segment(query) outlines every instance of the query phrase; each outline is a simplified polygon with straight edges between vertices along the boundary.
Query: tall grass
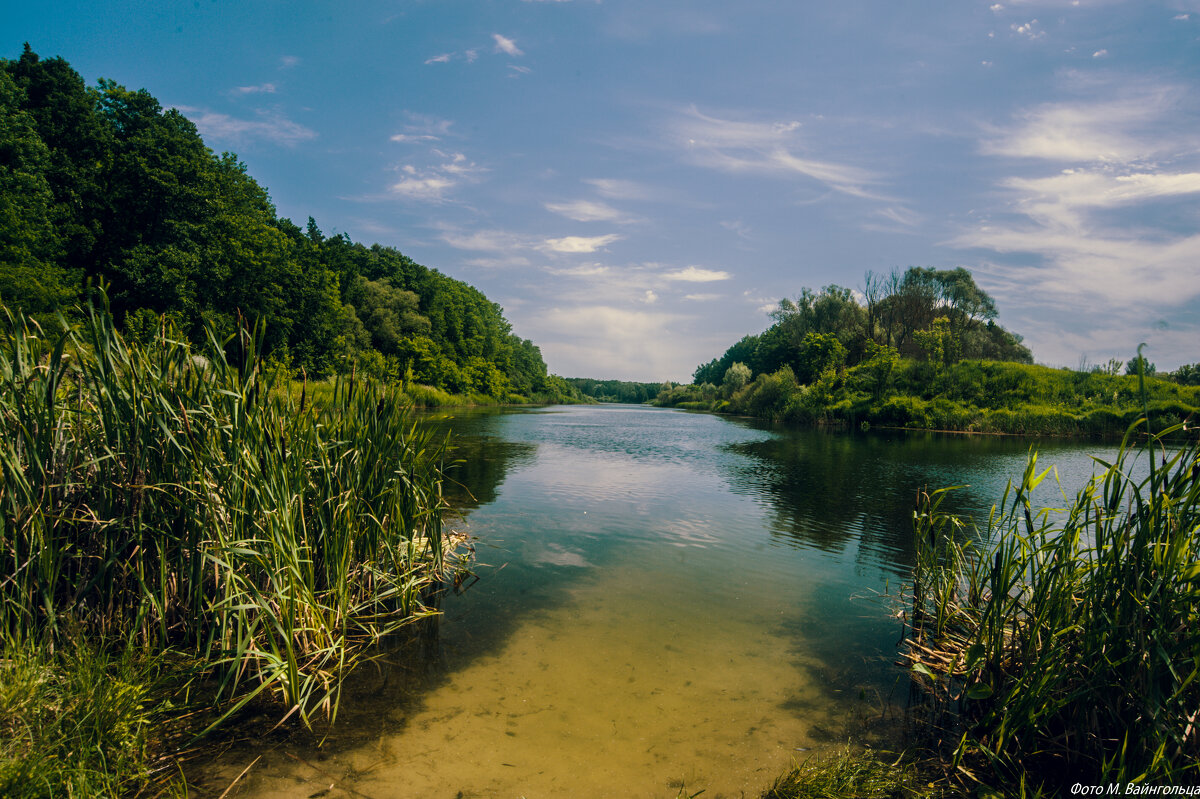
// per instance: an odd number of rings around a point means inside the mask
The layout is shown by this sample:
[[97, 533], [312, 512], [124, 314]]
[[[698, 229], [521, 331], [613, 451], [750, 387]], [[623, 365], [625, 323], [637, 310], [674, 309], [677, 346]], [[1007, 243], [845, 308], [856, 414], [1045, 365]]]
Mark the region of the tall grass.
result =
[[119, 335], [107, 310], [92, 308], [78, 328], [48, 335], [22, 315], [7, 313], [0, 325], [0, 632], [6, 640], [62, 647], [75, 637], [156, 651], [181, 651], [201, 664], [207, 692], [231, 711], [264, 691], [307, 720], [315, 712], [336, 713], [339, 681], [375, 640], [425, 612], [420, 599], [422, 588], [443, 568], [441, 464], [444, 442], [414, 426], [398, 393], [377, 383], [348, 379], [335, 383], [330, 400], [318, 407], [273, 388], [260, 368], [261, 331], [223, 342], [211, 337], [203, 359], [165, 330], [146, 347], [131, 346]]
[[1061, 512], [1036, 511], [1031, 495], [1051, 470], [1039, 471], [1034, 453], [1019, 484], [1011, 486], [989, 520], [983, 546], [971, 545], [966, 522], [939, 510], [944, 491], [923, 496], [916, 515], [917, 560], [908, 651], [915, 677], [934, 696], [956, 712], [961, 734], [952, 756], [959, 771], [985, 782], [1038, 786], [1053, 792], [1079, 780], [1088, 784], [1140, 781], [1170, 785], [1200, 779], [1200, 524], [1200, 443], [1169, 448], [1163, 439], [1180, 431], [1169, 427], [1135, 449], [1132, 427], [1112, 463], [1096, 460], [1100, 471]]

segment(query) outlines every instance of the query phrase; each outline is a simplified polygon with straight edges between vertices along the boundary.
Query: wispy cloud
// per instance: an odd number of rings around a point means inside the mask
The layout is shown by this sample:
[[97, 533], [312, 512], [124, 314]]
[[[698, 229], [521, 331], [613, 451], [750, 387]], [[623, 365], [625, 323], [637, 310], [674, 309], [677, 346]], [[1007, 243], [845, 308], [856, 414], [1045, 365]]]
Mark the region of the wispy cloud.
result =
[[696, 282], [712, 282], [730, 279], [731, 275], [727, 272], [719, 270], [713, 270], [692, 266], [662, 274], [663, 278], [669, 281]]
[[1200, 145], [1185, 123], [1194, 111], [1183, 93], [1166, 86], [1092, 86], [1117, 99], [1046, 104], [1022, 115], [1011, 129], [990, 136], [980, 145], [984, 154], [1005, 158], [1014, 170], [1055, 168], [1051, 174], [1016, 175], [1001, 179], [997, 187], [1010, 198], [1007, 213], [952, 238], [948, 245], [1028, 256], [1022, 262], [1004, 267], [1002, 282], [1023, 304], [1057, 303], [1063, 307], [1079, 307], [1081, 295], [1089, 297], [1087, 306], [1093, 317], [1116, 318], [1135, 306], [1142, 315], [1156, 308], [1173, 308], [1200, 298], [1196, 264], [1200, 262], [1200, 234], [1170, 224], [1200, 196]]
[[663, 192], [649, 185], [636, 181], [624, 179], [593, 178], [595, 179], [583, 179], [585, 183], [592, 185], [601, 196], [613, 200], [650, 201], [659, 201], [664, 199]]
[[395, 134], [390, 137], [391, 141], [403, 143], [418, 142], [432, 142], [439, 141], [450, 135], [450, 129], [454, 122], [436, 117], [407, 113], [410, 123], [404, 126], [401, 132]]
[[444, 242], [457, 249], [493, 252], [510, 252], [530, 248], [530, 242], [526, 239], [506, 231], [498, 230], [479, 230], [468, 232], [449, 229], [443, 231], [441, 238]]
[[231, 94], [239, 95], [243, 95], [265, 93], [275, 93], [277, 90], [276, 84], [270, 82], [254, 86], [248, 86], [236, 87], [231, 90]]
[[279, 64], [280, 68], [289, 69], [299, 66], [302, 61], [299, 57], [292, 55], [285, 55], [280, 58]]
[[549, 251], [560, 253], [579, 254], [592, 253], [620, 239], [620, 235], [612, 234], [592, 237], [570, 236], [560, 238], [549, 238], [544, 241], [543, 248]]
[[572, 220], [582, 222], [589, 222], [598, 221], [619, 223], [627, 221], [627, 217], [619, 210], [602, 202], [581, 199], [562, 203], [546, 203], [545, 206], [548, 210]]
[[671, 135], [684, 157], [701, 166], [732, 172], [748, 172], [777, 177], [804, 176], [815, 180], [838, 192], [853, 196], [875, 199], [882, 199], [872, 187], [881, 181], [879, 176], [868, 170], [850, 165], [798, 155], [794, 150], [805, 145], [799, 134], [803, 124], [794, 120], [767, 122], [722, 119], [704, 114], [692, 107], [669, 124]]
[[1167, 89], [1147, 87], [1130, 96], [1108, 101], [1074, 102], [1045, 104], [1023, 114], [1016, 125], [984, 140], [980, 147], [984, 154], [1043, 159], [1070, 163], [1093, 162], [1125, 163], [1172, 153], [1179, 142], [1151, 134], [1154, 121], [1172, 104], [1174, 92]]
[[204, 109], [185, 106], [174, 106], [195, 124], [205, 138], [238, 145], [243, 145], [257, 141], [266, 141], [276, 144], [290, 146], [318, 137], [316, 132], [274, 112], [260, 111], [254, 119], [242, 119]]
[[415, 171], [411, 174], [406, 174], [389, 188], [393, 193], [410, 199], [423, 200], [442, 200], [446, 191], [456, 185], [454, 181], [440, 175], [418, 175]]
[[525, 55], [523, 51], [519, 49], [514, 40], [494, 32], [493, 36], [495, 52], [501, 52], [514, 57]]
[[554, 307], [533, 316], [529, 321], [552, 368], [571, 374], [584, 373], [601, 377], [621, 377], [640, 380], [680, 379], [679, 364], [699, 363], [714, 344], [681, 336], [679, 330], [690, 317], [644, 306], [648, 295], [643, 294], [638, 307], [623, 307], [601, 304], [576, 304]]
[[1025, 23], [1013, 23], [1009, 28], [1019, 35], [1032, 39], [1037, 39], [1045, 36], [1045, 31], [1041, 27], [1038, 19], [1033, 19]]
[[433, 64], [446, 63], [450, 62], [454, 56], [454, 53], [444, 53], [439, 55], [428, 58], [423, 63], [427, 65]]
[[458, 185], [465, 179], [469, 179], [486, 170], [469, 161], [463, 153], [446, 153], [436, 149], [431, 152], [444, 160], [440, 163], [421, 168], [408, 163], [400, 168], [401, 178], [389, 188], [394, 195], [410, 199], [430, 201], [444, 201], [449, 191]]

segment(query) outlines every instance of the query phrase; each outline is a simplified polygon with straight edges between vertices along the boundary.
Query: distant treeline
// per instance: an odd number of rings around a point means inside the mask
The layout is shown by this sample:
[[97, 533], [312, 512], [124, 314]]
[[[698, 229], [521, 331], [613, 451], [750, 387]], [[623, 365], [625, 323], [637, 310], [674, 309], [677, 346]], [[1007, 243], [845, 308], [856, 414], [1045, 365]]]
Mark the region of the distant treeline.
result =
[[578, 391], [581, 396], [601, 402], [643, 404], [656, 397], [665, 384], [658, 382], [650, 383], [615, 380], [602, 380], [587, 378], [566, 378], [566, 383]]
[[536, 345], [513, 334], [501, 308], [473, 287], [416, 263], [393, 248], [355, 243], [344, 235], [325, 237], [311, 217], [304, 229], [277, 215], [268, 195], [232, 153], [213, 154], [193, 124], [177, 109], [165, 109], [146, 90], [130, 91], [106, 79], [91, 89], [63, 58], [41, 59], [27, 47], [19, 59], [0, 62], [0, 301], [44, 321], [79, 304], [97, 284], [106, 282], [116, 322], [130, 338], [146, 340], [165, 323], [197, 343], [208, 326], [222, 336], [232, 335], [243, 321], [266, 323], [265, 353], [278, 365], [318, 376], [352, 370], [502, 399], [540, 395], [553, 399], [568, 388], [559, 378], [550, 377]]
[[1031, 354], [1018, 337], [996, 324], [997, 309], [993, 298], [977, 286], [969, 271], [961, 267], [952, 270], [912, 267], [902, 273], [896, 270], [885, 276], [868, 271], [860, 303], [849, 289], [831, 284], [817, 293], [806, 287], [795, 300], [783, 300], [772, 314], [775, 323], [761, 334], [746, 336], [729, 348], [723, 356], [697, 368], [693, 382], [719, 384], [733, 363], [744, 363], [754, 375], [774, 372], [789, 365], [800, 381], [806, 384], [830, 363], [852, 367], [869, 358], [880, 347], [893, 348], [900, 357], [924, 359], [933, 358], [948, 363], [967, 358], [1033, 363]]
[[[818, 293], [805, 288], [796, 300], [784, 300], [773, 314], [774, 324], [762, 334], [743, 337], [719, 358], [697, 368], [693, 385], [664, 385], [653, 401], [658, 405], [741, 414], [804, 424], [829, 424], [857, 427], [880, 426], [1032, 434], [1120, 434], [1148, 408], [1162, 426], [1197, 415], [1200, 401], [1200, 365], [1183, 366], [1165, 380], [1155, 377], [1155, 365], [1140, 357], [1072, 371], [1034, 365], [1020, 338], [995, 324], [996, 304], [965, 269], [941, 270], [915, 267], [882, 277], [868, 272], [860, 303], [848, 289], [831, 285]], [[1144, 406], [1139, 373], [1146, 377]]]

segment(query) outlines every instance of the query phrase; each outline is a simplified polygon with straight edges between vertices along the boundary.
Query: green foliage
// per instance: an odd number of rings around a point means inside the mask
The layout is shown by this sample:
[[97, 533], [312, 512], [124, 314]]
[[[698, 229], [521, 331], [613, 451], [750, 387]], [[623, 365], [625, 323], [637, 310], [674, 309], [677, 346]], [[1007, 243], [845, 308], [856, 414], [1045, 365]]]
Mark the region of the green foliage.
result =
[[65, 796], [111, 796], [134, 795], [153, 786], [162, 791], [163, 778], [150, 773], [155, 745], [160, 743], [177, 710], [168, 699], [175, 690], [179, 668], [164, 657], [153, 657], [128, 649], [112, 652], [80, 640], [57, 649], [23, 639], [10, 639], [4, 642], [0, 673], [0, 795], [17, 799], [38, 799]]
[[[265, 325], [264, 351], [314, 376], [361, 367], [387, 380], [404, 373], [410, 361], [419, 380], [454, 391], [487, 391], [493, 397], [541, 392], [547, 369], [536, 346], [513, 335], [501, 309], [472, 287], [417, 264], [391, 248], [357, 245], [344, 236], [324, 238], [311, 218], [306, 231], [277, 216], [265, 189], [255, 182], [234, 155], [210, 152], [193, 124], [176, 109], [165, 109], [147, 91], [132, 91], [105, 79], [93, 90], [61, 59], [41, 60], [27, 48], [19, 60], [0, 63], [0, 300], [46, 323], [88, 296], [87, 280], [105, 282], [118, 325], [138, 335], [154, 327], [153, 315], [168, 315], [192, 344], [204, 345], [209, 327], [228, 337], [246, 321]], [[484, 359], [499, 376], [471, 360]]]
[[987, 533], [966, 539], [986, 543], [977, 548], [958, 533], [970, 523], [938, 511], [945, 491], [924, 496], [915, 517], [917, 564], [914, 575], [909, 656], [919, 682], [949, 709], [956, 699], [966, 731], [952, 756], [979, 779], [991, 784], [1042, 783], [1049, 793], [1060, 796], [1072, 782], [1168, 785], [1188, 784], [1200, 776], [1200, 739], [1195, 734], [1196, 708], [1200, 706], [1200, 618], [1197, 608], [1200, 550], [1200, 443], [1168, 449], [1163, 436], [1179, 431], [1168, 428], [1144, 447], [1133, 448], [1130, 437], [1144, 422], [1136, 419], [1116, 458], [1080, 491], [1065, 512], [1036, 511], [1031, 495], [1051, 470], [1038, 471], [1036, 452], [1031, 455], [1021, 483], [1011, 486], [989, 519]]
[[660, 384], [614, 380], [600, 380], [588, 378], [565, 378], [566, 382], [579, 394], [579, 398], [590, 398], [600, 402], [611, 402], [637, 404], [645, 403], [655, 398], [660, 390]]
[[1125, 375], [1139, 375], [1137, 374], [1151, 375], [1156, 373], [1156, 368], [1154, 364], [1149, 362], [1145, 357], [1139, 354], [1127, 362], [1125, 366]]
[[897, 799], [917, 795], [930, 796], [935, 794], [927, 789], [918, 791], [918, 776], [912, 767], [898, 762], [889, 762], [870, 752], [856, 753], [847, 751], [827, 757], [813, 756], [794, 766], [762, 794], [762, 799], [848, 799], [855, 796], [864, 799]]
[[1170, 374], [1170, 378], [1181, 385], [1192, 386], [1196, 386], [1200, 385], [1200, 364], [1184, 364]]
[[143, 348], [124, 341], [107, 312], [90, 310], [81, 328], [46, 337], [19, 315], [5, 314], [0, 332], [0, 440], [0, 553], [7, 579], [0, 583], [0, 635], [57, 646], [78, 635], [97, 641], [125, 641], [151, 652], [171, 649], [203, 662], [216, 700], [234, 708], [254, 695], [271, 695], [306, 719], [316, 712], [335, 712], [340, 681], [371, 643], [424, 612], [419, 593], [443, 563], [440, 442], [413, 427], [400, 392], [363, 379], [337, 381], [327, 405], [317, 407], [274, 390], [263, 368], [261, 333], [223, 342], [212, 339], [202, 358], [166, 330]]
[[931, 322], [929, 329], [925, 330], [913, 331], [913, 340], [923, 351], [927, 360], [936, 365], [948, 365], [958, 360], [958, 353], [960, 349], [960, 343], [951, 328], [949, 317], [940, 317]]
[[852, 369], [847, 377], [847, 384], [853, 389], [869, 393], [874, 399], [879, 400], [886, 394], [891, 386], [892, 377], [900, 363], [900, 356], [895, 348], [868, 340], [864, 359], [860, 364]]
[[830, 333], [808, 332], [800, 343], [795, 360], [794, 371], [800, 384], [808, 384], [814, 382], [830, 371], [836, 372], [842, 368], [846, 360], [846, 349], [836, 336]]
[[[1152, 377], [1145, 380], [1147, 402], [1143, 405], [1136, 377], [1072, 371], [1008, 362], [964, 360], [947, 365], [900, 358], [895, 348], [868, 342], [865, 360], [841, 373], [829, 369], [806, 386], [781, 384], [775, 375], [761, 375], [733, 394], [720, 410], [805, 424], [833, 424], [859, 429], [865, 421], [868, 426], [1020, 434], [1121, 436], [1130, 423], [1148, 410], [1155, 422], [1164, 426], [1200, 416], [1200, 388]], [[673, 387], [659, 395], [658, 404], [706, 402], [709, 409], [718, 410], [719, 398], [706, 396], [700, 387]]]
[[753, 376], [773, 373], [786, 364], [804, 385], [818, 380], [827, 369], [858, 366], [876, 355], [881, 345], [909, 358], [924, 357], [934, 363], [948, 365], [965, 358], [1032, 363], [1031, 354], [1018, 337], [995, 324], [996, 310], [993, 299], [975, 284], [967, 269], [939, 270], [914, 266], [902, 274], [897, 271], [886, 277], [868, 272], [861, 305], [849, 289], [831, 284], [817, 293], [805, 287], [796, 299], [784, 299], [772, 314], [774, 324], [761, 334], [745, 336], [720, 357], [698, 367], [693, 375], [694, 383], [719, 383], [734, 362], [747, 365]]
[[726, 397], [730, 397], [748, 383], [751, 378], [751, 370], [744, 364], [739, 362], [735, 362], [726, 370], [721, 381], [722, 389]]

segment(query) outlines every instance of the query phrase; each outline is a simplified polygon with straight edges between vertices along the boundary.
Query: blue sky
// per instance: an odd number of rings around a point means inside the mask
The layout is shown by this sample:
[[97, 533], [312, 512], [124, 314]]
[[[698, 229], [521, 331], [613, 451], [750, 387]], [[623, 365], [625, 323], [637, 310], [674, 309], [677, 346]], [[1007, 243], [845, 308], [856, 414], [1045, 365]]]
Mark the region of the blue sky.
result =
[[537, 342], [552, 371], [563, 375], [687, 381], [696, 366], [770, 323], [765, 311], [805, 286], [861, 286], [866, 270], [966, 266], [997, 300], [1002, 325], [1024, 335], [1038, 362], [1066, 367], [1130, 357], [1140, 341], [1161, 370], [1200, 358], [1200, 0], [947, 0], [943, 2], [594, 0], [262, 1], [32, 3], [3, 0], [2, 56], [16, 58], [25, 40], [42, 56], [64, 56], [90, 84], [105, 76], [185, 111], [215, 151], [234, 150], [269, 191], [281, 215], [362, 241], [393, 245], [417, 261], [475, 285], [503, 307], [517, 334]]

